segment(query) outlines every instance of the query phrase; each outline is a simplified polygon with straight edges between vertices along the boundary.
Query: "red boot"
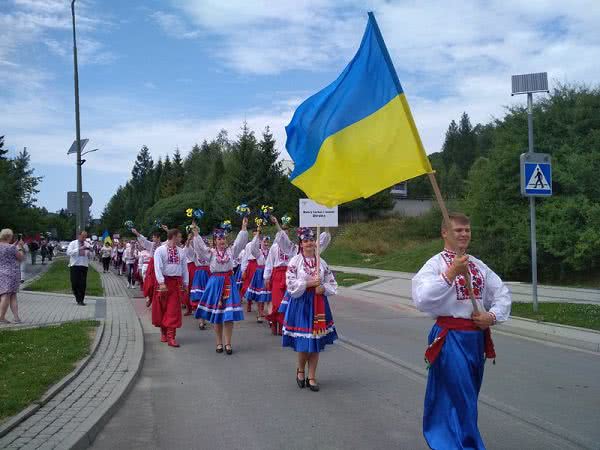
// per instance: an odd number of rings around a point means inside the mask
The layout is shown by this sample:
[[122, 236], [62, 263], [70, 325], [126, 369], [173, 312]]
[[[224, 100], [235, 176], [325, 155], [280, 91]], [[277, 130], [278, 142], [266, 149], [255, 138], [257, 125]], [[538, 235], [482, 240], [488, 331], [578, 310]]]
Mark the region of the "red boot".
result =
[[161, 327], [161, 336], [160, 341], [164, 343], [167, 342], [167, 328], [165, 327]]
[[169, 346], [174, 347], [180, 347], [180, 346], [176, 340], [175, 341], [176, 332], [175, 328], [168, 328], [167, 331], [167, 341]]

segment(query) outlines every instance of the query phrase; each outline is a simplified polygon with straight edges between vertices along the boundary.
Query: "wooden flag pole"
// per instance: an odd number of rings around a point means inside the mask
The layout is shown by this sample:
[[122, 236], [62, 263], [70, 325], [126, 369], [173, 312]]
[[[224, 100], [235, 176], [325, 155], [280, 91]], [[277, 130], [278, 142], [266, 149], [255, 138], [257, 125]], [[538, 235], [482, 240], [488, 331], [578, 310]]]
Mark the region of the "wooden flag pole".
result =
[[[446, 228], [449, 232], [451, 229], [451, 223], [448, 212], [447, 208], [444, 201], [434, 173], [427, 173], [428, 176], [431, 183], [439, 206], [443, 216], [444, 221], [446, 224]], [[471, 283], [471, 277], [469, 272], [466, 278], [466, 285], [472, 305], [474, 312], [479, 312], [479, 309], [473, 291]]]
[[316, 250], [315, 254], [316, 258], [316, 271], [318, 279], [320, 280], [320, 226], [317, 226], [316, 243]]

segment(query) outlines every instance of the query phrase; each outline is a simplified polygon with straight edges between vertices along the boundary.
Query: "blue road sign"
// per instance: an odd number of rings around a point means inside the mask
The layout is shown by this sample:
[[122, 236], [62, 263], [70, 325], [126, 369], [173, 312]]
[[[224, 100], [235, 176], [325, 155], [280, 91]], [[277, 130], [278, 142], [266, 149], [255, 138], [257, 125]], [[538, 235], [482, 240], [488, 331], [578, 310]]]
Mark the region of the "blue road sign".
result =
[[522, 189], [525, 195], [532, 196], [552, 196], [551, 162], [524, 162], [524, 174], [523, 181], [524, 185]]

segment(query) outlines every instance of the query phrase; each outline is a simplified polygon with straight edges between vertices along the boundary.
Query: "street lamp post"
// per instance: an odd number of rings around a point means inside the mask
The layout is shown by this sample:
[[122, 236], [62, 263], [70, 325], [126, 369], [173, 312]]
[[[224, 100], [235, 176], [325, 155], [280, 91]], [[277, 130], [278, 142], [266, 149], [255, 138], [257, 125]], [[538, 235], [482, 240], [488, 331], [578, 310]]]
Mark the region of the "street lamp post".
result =
[[76, 37], [75, 18], [75, 12], [74, 5], [76, 0], [72, 0], [71, 4], [73, 33], [73, 45], [74, 67], [74, 79], [75, 101], [76, 136], [77, 148], [77, 161], [76, 165], [77, 169], [77, 199], [76, 230], [78, 235], [84, 229], [83, 218], [82, 180], [81, 144], [80, 127], [79, 96], [78, 71]]

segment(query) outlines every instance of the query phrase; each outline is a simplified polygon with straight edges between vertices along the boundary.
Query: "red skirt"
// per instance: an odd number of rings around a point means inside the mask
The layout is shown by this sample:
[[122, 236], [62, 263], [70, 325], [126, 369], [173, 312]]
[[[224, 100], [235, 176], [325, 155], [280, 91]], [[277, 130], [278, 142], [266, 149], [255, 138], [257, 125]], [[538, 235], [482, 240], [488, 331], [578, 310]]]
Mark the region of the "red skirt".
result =
[[143, 282], [143, 295], [148, 298], [153, 299], [155, 290], [157, 286], [156, 278], [154, 268], [154, 257], [150, 258], [146, 272], [145, 278]]
[[272, 309], [272, 313], [267, 318], [269, 321], [283, 324], [284, 314], [278, 312], [280, 305], [287, 289], [286, 282], [286, 275], [287, 267], [283, 266], [274, 268], [271, 277], [271, 289]]
[[241, 291], [240, 293], [242, 298], [244, 298], [244, 296], [251, 282], [256, 270], [258, 266], [257, 262], [254, 258], [254, 260], [249, 260], [248, 265], [246, 269], [246, 275], [243, 282]]
[[186, 294], [183, 290], [183, 282], [182, 277], [173, 277], [165, 276], [165, 283], [167, 288], [167, 292], [159, 292], [157, 283], [152, 304], [152, 324], [157, 327], [178, 328], [182, 326], [181, 298]]

